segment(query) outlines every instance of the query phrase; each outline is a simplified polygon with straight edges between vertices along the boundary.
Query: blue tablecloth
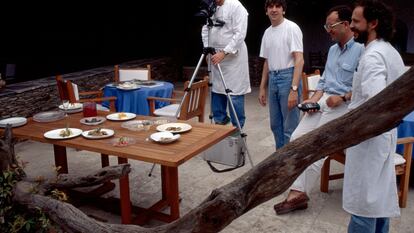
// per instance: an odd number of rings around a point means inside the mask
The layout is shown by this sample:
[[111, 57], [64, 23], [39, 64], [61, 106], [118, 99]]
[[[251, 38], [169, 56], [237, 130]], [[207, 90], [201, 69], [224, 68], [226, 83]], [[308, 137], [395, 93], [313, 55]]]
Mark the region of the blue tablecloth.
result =
[[[116, 110], [119, 112], [128, 112], [135, 113], [139, 115], [150, 115], [148, 102], [147, 99], [148, 96], [162, 97], [165, 98], [171, 98], [173, 89], [174, 87], [172, 83], [167, 82], [163, 82], [157, 81], [157, 84], [163, 84], [152, 87], [146, 87], [142, 85], [140, 89], [132, 90], [125, 90], [119, 89], [112, 85], [105, 86], [104, 91], [104, 97], [113, 96], [117, 97], [116, 104]], [[155, 107], [159, 108], [164, 106], [169, 103], [164, 102], [160, 102], [156, 101]], [[102, 106], [109, 107], [109, 102], [104, 102]]]
[[[398, 138], [409, 137], [409, 136], [413, 137], [414, 135], [414, 112], [411, 112], [411, 113], [404, 117], [402, 122], [398, 127]], [[398, 145], [397, 148], [397, 153], [398, 153], [402, 154], [403, 150], [403, 146], [402, 145]], [[414, 156], [414, 151], [413, 153], [413, 158]]]

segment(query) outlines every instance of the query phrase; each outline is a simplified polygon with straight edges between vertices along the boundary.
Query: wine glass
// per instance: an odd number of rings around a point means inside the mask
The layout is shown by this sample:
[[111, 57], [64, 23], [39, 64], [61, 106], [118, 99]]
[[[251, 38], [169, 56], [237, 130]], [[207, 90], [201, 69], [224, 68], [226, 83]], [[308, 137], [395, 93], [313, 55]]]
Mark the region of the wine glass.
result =
[[68, 108], [70, 103], [69, 102], [68, 100], [63, 100], [62, 103], [62, 105], [64, 109], [65, 113], [65, 117], [67, 117], [68, 116], [67, 111]]

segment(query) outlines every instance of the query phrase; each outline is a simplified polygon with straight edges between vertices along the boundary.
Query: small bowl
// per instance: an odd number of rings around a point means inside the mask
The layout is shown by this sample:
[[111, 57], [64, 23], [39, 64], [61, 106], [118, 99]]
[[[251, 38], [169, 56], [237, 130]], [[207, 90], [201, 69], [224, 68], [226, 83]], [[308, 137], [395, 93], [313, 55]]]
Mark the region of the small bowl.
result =
[[136, 139], [129, 137], [122, 136], [124, 137], [120, 137], [114, 138], [109, 141], [111, 145], [115, 146], [116, 147], [124, 147], [135, 144], [136, 143]]
[[180, 138], [180, 134], [175, 134], [175, 135], [169, 132], [158, 132], [150, 135], [150, 138], [154, 141], [160, 143], [170, 143], [175, 141], [179, 139]]

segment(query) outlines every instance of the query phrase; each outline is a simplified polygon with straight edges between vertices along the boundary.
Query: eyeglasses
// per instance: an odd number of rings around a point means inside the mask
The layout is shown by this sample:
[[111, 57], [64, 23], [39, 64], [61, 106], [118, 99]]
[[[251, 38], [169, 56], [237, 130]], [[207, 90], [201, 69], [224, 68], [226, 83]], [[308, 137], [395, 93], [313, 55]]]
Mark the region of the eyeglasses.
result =
[[326, 31], [330, 31], [331, 30], [335, 27], [340, 24], [342, 24], [346, 21], [339, 21], [341, 22], [337, 22], [332, 24], [327, 24], [323, 25], [323, 26]]

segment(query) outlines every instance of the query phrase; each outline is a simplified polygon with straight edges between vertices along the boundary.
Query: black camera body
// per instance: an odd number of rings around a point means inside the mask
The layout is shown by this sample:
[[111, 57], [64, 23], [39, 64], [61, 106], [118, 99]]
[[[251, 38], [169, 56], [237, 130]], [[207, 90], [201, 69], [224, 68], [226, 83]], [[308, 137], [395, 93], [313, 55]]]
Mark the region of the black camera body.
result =
[[217, 7], [216, 2], [215, 0], [201, 0], [200, 3], [199, 12], [195, 15], [197, 16], [207, 18], [211, 18], [214, 14], [216, 10]]
[[312, 110], [320, 110], [320, 105], [317, 103], [313, 103], [309, 102], [311, 103], [302, 103], [297, 105], [298, 108], [302, 111], [306, 112]]

